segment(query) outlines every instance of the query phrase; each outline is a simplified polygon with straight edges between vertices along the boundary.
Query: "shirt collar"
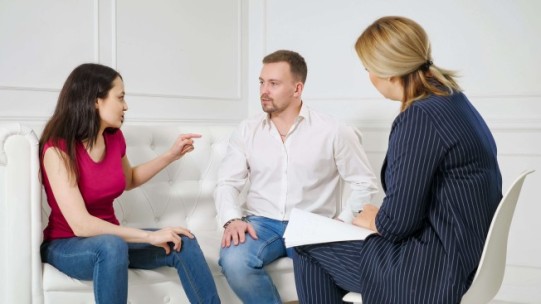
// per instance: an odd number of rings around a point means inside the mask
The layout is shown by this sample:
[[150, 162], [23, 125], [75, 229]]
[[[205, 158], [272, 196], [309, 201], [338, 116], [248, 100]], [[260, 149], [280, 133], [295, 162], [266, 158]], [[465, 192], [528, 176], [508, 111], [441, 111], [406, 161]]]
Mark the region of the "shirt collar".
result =
[[[298, 117], [296, 119], [295, 124], [300, 122], [302, 120], [306, 120], [308, 124], [310, 121], [310, 108], [303, 103], [305, 102], [302, 102]], [[262, 122], [262, 126], [264, 127], [268, 127], [270, 131], [271, 123], [270, 116], [271, 115], [267, 113], [264, 117]]]

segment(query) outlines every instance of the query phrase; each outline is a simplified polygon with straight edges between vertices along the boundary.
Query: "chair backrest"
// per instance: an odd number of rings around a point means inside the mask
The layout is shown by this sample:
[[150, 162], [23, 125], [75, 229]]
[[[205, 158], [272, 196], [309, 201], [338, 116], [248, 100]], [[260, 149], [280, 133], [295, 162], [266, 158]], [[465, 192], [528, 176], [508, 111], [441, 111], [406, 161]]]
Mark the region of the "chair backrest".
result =
[[529, 170], [521, 173], [519, 177], [514, 181], [507, 192], [503, 197], [495, 213], [490, 226], [479, 265], [472, 283], [469, 289], [464, 295], [460, 304], [476, 304], [487, 303], [491, 301], [499, 290], [502, 283], [506, 264], [507, 244], [510, 226], [522, 186], [526, 176], [535, 170]]

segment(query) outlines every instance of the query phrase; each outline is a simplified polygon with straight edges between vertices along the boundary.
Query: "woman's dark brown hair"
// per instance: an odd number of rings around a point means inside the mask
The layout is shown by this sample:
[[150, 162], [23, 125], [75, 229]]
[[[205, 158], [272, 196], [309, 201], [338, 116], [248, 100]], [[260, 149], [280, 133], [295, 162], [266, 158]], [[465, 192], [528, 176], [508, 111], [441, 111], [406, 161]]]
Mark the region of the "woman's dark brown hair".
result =
[[51, 142], [54, 146], [58, 146], [61, 141], [65, 144], [66, 150], [66, 154], [61, 155], [69, 174], [71, 180], [77, 182], [79, 174], [77, 167], [76, 150], [76, 143], [85, 141], [90, 149], [96, 141], [100, 127], [100, 117], [95, 105], [98, 98], [106, 98], [113, 85], [113, 81], [118, 77], [122, 78], [118, 72], [111, 68], [100, 64], [87, 63], [79, 66], [72, 71], [65, 82], [60, 92], [57, 104], [53, 115], [46, 124], [40, 139], [39, 145], [40, 157], [43, 157], [43, 150], [44, 146], [47, 142]]

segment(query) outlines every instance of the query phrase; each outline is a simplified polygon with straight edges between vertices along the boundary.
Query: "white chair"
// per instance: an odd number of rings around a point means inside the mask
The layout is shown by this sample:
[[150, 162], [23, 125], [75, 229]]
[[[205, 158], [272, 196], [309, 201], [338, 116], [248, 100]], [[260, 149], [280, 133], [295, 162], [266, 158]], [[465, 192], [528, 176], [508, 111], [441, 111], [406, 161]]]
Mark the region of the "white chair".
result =
[[[507, 245], [509, 230], [515, 209], [523, 183], [527, 175], [534, 172], [534, 170], [528, 170], [521, 173], [512, 184], [507, 192], [503, 197], [495, 213], [489, 229], [480, 262], [471, 286], [462, 298], [461, 304], [478, 304], [489, 303], [500, 289], [503, 279], [506, 263]], [[362, 296], [358, 293], [350, 292], [343, 297], [344, 302], [356, 304], [362, 304]]]

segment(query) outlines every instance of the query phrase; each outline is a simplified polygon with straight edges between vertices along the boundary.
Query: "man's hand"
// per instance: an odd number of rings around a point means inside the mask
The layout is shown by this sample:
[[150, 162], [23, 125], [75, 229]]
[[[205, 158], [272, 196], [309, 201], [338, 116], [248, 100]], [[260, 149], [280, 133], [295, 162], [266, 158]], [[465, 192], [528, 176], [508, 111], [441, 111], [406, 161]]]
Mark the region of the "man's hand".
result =
[[378, 232], [375, 223], [376, 216], [379, 210], [379, 208], [374, 205], [368, 204], [366, 205], [365, 205], [363, 209], [353, 220], [352, 224], [361, 227], [369, 229]]
[[257, 239], [257, 235], [255, 230], [251, 224], [240, 219], [232, 222], [228, 225], [224, 232], [222, 240], [222, 248], [226, 247], [230, 247], [232, 241], [235, 246], [240, 243], [244, 243], [246, 238], [246, 232], [255, 240]]

